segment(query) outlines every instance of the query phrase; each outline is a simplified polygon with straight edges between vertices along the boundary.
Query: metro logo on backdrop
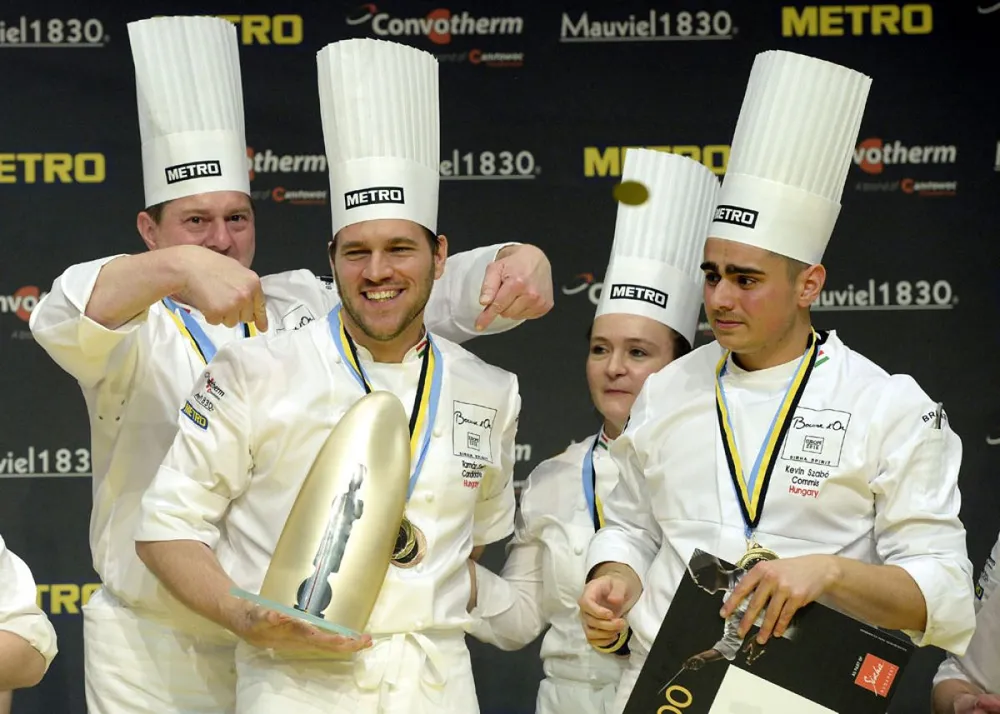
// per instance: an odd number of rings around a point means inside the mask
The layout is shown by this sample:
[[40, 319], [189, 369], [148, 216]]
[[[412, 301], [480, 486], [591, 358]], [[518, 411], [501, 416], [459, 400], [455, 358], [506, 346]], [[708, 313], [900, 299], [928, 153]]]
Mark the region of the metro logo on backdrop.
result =
[[608, 16], [603, 13], [591, 15], [589, 11], [562, 14], [560, 29], [560, 42], [618, 42], [732, 39], [738, 31], [729, 12], [724, 10], [714, 11], [699, 10], [660, 13], [657, 9], [650, 9], [643, 14], [632, 13], [627, 16], [621, 15]]
[[725, 174], [731, 146], [724, 144], [702, 145], [683, 145], [677, 144], [639, 147], [617, 146], [600, 147], [596, 146], [583, 147], [584, 176], [588, 178], [599, 177], [620, 177], [626, 154], [628, 148], [643, 148], [681, 155], [700, 162], [716, 174], [721, 175]]
[[360, 6], [346, 18], [346, 24], [353, 26], [370, 25], [371, 32], [380, 38], [417, 37], [423, 36], [436, 45], [449, 45], [455, 37], [507, 35], [522, 35], [524, 27], [524, 18], [517, 16], [475, 16], [466, 11], [454, 12], [450, 9], [442, 8], [433, 10], [425, 16], [396, 16], [388, 12], [380, 11], [376, 4], [368, 3]]
[[280, 45], [291, 46], [303, 44], [304, 26], [302, 17], [298, 15], [281, 14], [272, 16], [266, 15], [217, 15], [222, 19], [228, 20], [237, 26], [240, 42], [244, 45]]
[[913, 4], [829, 5], [819, 6], [815, 5], [802, 7], [786, 6], [781, 9], [781, 28], [783, 37], [812, 37], [924, 35], [933, 32], [933, 11], [930, 3]]
[[69, 153], [43, 152], [0, 152], [0, 185], [17, 183], [34, 184], [38, 183], [83, 184], [104, 183], [106, 176], [106, 159], [104, 154], [95, 152]]

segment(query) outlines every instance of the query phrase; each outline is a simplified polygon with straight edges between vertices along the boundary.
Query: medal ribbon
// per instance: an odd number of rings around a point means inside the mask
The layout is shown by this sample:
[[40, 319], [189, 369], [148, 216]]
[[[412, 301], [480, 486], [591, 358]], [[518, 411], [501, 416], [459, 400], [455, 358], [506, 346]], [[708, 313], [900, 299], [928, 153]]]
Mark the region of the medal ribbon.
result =
[[596, 492], [596, 470], [594, 466], [593, 456], [595, 449], [602, 445], [607, 449], [607, 439], [602, 428], [585, 454], [582, 471], [582, 477], [584, 496], [588, 506], [588, 511], [591, 515], [594, 523], [595, 531], [603, 527], [605, 522], [602, 505], [599, 497]]
[[738, 451], [722, 380], [731, 353], [727, 350], [717, 365], [716, 374], [716, 402], [718, 422], [723, 438], [723, 445], [731, 477], [739, 500], [748, 539], [759, 523], [772, 471], [778, 457], [778, 447], [782, 442], [790, 425], [792, 416], [805, 389], [816, 360], [820, 339], [814, 329], [810, 336], [808, 345], [785, 391], [784, 397], [772, 420], [748, 477]]
[[[193, 316], [169, 297], [165, 297], [162, 301], [167, 308], [169, 314], [183, 335], [188, 339], [196, 353], [200, 356], [204, 363], [209, 363], [217, 351], [213, 343]], [[253, 337], [259, 335], [256, 327], [250, 323], [241, 323], [244, 337]]]
[[[430, 334], [427, 333], [419, 378], [409, 424], [412, 469], [408, 487], [407, 500], [411, 496], [417, 482], [428, 451], [439, 402], [442, 382], [442, 357]], [[354, 341], [347, 332], [340, 317], [341, 305], [329, 313], [328, 319], [332, 336], [345, 366], [367, 395], [372, 389], [359, 359]], [[431, 377], [429, 389], [427, 382], [428, 373]]]

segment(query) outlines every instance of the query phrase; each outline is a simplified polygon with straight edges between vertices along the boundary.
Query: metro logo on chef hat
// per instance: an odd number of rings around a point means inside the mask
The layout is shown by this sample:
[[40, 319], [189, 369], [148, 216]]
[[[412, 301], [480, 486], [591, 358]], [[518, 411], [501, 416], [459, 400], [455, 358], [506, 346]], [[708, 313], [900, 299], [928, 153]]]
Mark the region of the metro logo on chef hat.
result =
[[605, 314], [624, 313], [645, 316], [671, 327], [693, 345], [701, 306], [703, 274], [699, 266], [719, 187], [718, 177], [702, 164], [684, 156], [646, 149], [628, 149], [622, 173], [622, 185], [641, 185], [649, 195], [637, 206], [621, 201], [618, 207], [612, 253], [595, 318]]
[[371, 39], [352, 39], [329, 44], [317, 54], [321, 116], [330, 177], [333, 236], [347, 225], [375, 219], [407, 219], [437, 233], [440, 138], [438, 95], [438, 62], [430, 53], [397, 43]]
[[135, 71], [146, 207], [188, 196], [217, 191], [235, 191], [251, 194], [246, 154], [243, 101], [236, 26], [229, 21], [212, 17], [158, 17], [129, 23], [128, 30]]
[[755, 57], [732, 144], [729, 161], [709, 235], [762, 248], [809, 264], [820, 263], [839, 215], [840, 203], [872, 79], [853, 70], [829, 62], [786, 51], [766, 51]]

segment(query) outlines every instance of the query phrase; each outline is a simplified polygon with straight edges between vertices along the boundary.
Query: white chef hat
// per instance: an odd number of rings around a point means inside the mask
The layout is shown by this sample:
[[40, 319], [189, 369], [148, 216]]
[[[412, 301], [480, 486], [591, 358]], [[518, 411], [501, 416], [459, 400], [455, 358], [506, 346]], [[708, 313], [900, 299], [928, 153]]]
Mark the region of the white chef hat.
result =
[[605, 277], [595, 318], [605, 314], [624, 313], [649, 317], [671, 327], [693, 345], [701, 306], [703, 275], [699, 267], [719, 187], [718, 178], [703, 164], [679, 155], [644, 149], [628, 149], [621, 180], [639, 182], [648, 189], [648, 199], [640, 205], [619, 204], [611, 259]]
[[756, 55], [732, 143], [729, 161], [709, 235], [758, 247], [810, 264], [820, 263], [840, 210], [840, 202], [872, 79], [858, 72], [826, 61], [786, 51], [767, 51]]
[[430, 53], [397, 43], [371, 39], [352, 39], [329, 44], [317, 54], [321, 116], [330, 177], [333, 235], [346, 226], [362, 221], [388, 218], [410, 220], [436, 233], [438, 200], [440, 139], [437, 60]]
[[191, 195], [219, 191], [237, 191], [250, 195], [245, 135], [242, 91], [236, 28], [230, 21], [211, 17], [158, 17], [129, 23], [128, 29], [135, 70], [146, 207]]

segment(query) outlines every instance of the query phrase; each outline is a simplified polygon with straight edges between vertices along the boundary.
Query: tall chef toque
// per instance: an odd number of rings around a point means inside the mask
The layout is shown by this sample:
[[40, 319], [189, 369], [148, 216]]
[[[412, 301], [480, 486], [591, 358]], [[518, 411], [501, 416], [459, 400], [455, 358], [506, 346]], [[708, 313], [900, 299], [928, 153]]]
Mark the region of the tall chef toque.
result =
[[242, 92], [236, 28], [230, 21], [211, 17], [159, 17], [128, 23], [128, 29], [135, 70], [146, 207], [187, 196], [218, 191], [236, 191], [250, 195], [245, 136]]
[[438, 97], [438, 62], [431, 54], [402, 44], [374, 39], [352, 39], [333, 43], [320, 50], [317, 56], [321, 115], [330, 176], [333, 235], [349, 224], [376, 219], [407, 219], [437, 233], [440, 137]]
[[702, 164], [682, 156], [646, 149], [628, 149], [621, 180], [639, 182], [648, 189], [648, 200], [637, 206], [619, 203], [612, 253], [595, 318], [605, 314], [624, 313], [649, 317], [671, 327], [693, 345], [701, 306], [703, 276], [699, 266], [719, 187], [718, 178]]
[[869, 77], [839, 65], [787, 51], [765, 51], [755, 58], [734, 136], [728, 165], [709, 235], [758, 247], [810, 264], [820, 263], [838, 217], [843, 190], [871, 84]]

